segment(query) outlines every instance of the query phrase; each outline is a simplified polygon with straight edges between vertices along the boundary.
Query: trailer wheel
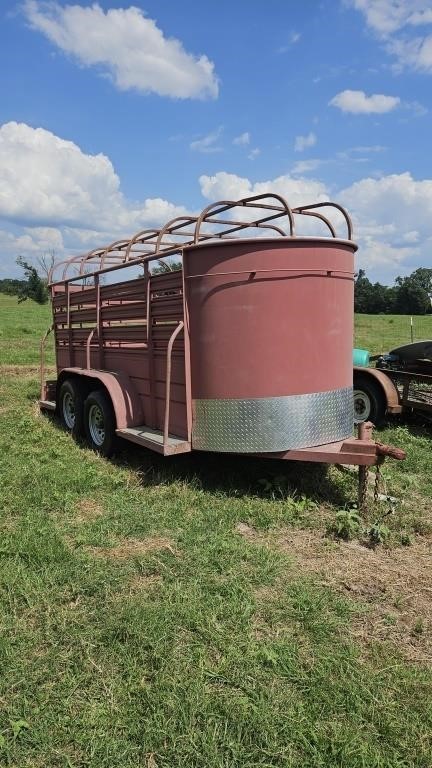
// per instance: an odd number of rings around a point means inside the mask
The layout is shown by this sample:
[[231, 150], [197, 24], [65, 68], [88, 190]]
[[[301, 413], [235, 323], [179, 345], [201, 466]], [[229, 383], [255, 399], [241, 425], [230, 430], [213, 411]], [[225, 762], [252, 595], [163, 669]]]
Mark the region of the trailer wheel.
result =
[[83, 392], [79, 381], [74, 379], [67, 379], [61, 384], [59, 395], [59, 409], [62, 422], [64, 427], [75, 437], [81, 437], [84, 433], [84, 411]]
[[354, 423], [359, 424], [370, 420], [374, 425], [378, 426], [384, 419], [386, 408], [384, 396], [379, 385], [370, 376], [354, 376]]
[[115, 449], [116, 445], [116, 422], [114, 412], [110, 398], [102, 391], [98, 390], [90, 393], [85, 402], [84, 407], [84, 418], [86, 437], [91, 448], [95, 451], [107, 457], [111, 456]]

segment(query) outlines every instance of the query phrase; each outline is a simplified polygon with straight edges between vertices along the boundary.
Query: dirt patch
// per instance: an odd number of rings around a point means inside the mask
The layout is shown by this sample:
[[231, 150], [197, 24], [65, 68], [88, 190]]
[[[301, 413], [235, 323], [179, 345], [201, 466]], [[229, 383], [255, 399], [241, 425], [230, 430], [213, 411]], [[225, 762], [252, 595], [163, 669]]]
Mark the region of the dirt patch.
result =
[[80, 523], [88, 522], [96, 519], [104, 514], [104, 510], [102, 506], [93, 499], [89, 498], [87, 499], [82, 499], [77, 503], [75, 508], [76, 510], [75, 522]]
[[147, 575], [140, 574], [136, 574], [130, 581], [128, 584], [129, 595], [133, 595], [137, 594], [154, 589], [156, 587], [161, 584], [163, 580], [161, 575], [157, 574]]
[[[321, 584], [335, 589], [368, 605], [368, 610], [352, 622], [352, 634], [362, 642], [367, 643], [371, 640], [390, 641], [396, 645], [409, 660], [432, 663], [432, 541], [428, 538], [418, 538], [411, 546], [392, 549], [380, 547], [375, 550], [369, 549], [356, 542], [334, 542], [314, 531], [284, 529], [270, 534], [250, 536], [245, 534], [245, 538], [253, 538], [255, 542], [280, 550], [292, 557], [296, 568], [305, 573], [319, 575]], [[258, 601], [272, 598], [272, 590], [261, 590], [255, 595]]]
[[245, 538], [249, 539], [253, 539], [257, 537], [257, 532], [254, 528], [243, 522], [238, 522], [235, 527], [236, 532], [243, 536]]
[[122, 560], [141, 556], [150, 552], [168, 550], [173, 554], [177, 554], [174, 543], [167, 538], [154, 536], [142, 540], [134, 539], [128, 539], [123, 541], [116, 546], [112, 547], [87, 547], [86, 550], [97, 557], [102, 557], [115, 560]]

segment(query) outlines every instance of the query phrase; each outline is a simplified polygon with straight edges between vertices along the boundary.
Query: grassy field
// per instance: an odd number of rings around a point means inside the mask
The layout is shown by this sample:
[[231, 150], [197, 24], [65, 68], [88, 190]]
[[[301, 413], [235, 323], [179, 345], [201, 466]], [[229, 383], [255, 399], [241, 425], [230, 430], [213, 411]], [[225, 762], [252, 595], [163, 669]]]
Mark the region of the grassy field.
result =
[[[410, 317], [405, 315], [356, 315], [355, 332], [355, 346], [366, 349], [373, 353], [387, 352], [397, 347], [411, 342]], [[413, 341], [432, 339], [432, 315], [413, 317]]]
[[[26, 301], [18, 304], [16, 297], [0, 294], [0, 364], [39, 364], [39, 344], [40, 340], [52, 322], [50, 305], [40, 306], [31, 301]], [[53, 362], [54, 358], [52, 345], [48, 344], [47, 349], [47, 361]]]
[[[355, 475], [337, 469], [195, 454], [168, 459], [127, 446], [113, 461], [104, 460], [69, 438], [55, 420], [38, 413], [37, 340], [49, 323], [49, 310], [27, 303], [20, 306], [0, 294], [1, 389], [0, 472], [1, 533], [0, 546], [0, 765], [16, 768], [345, 768], [428, 768], [432, 765], [431, 518], [430, 430], [418, 422], [394, 421], [380, 432], [380, 439], [404, 447], [409, 455], [404, 463], [388, 462], [384, 473], [388, 491], [399, 499], [395, 513], [384, 519], [389, 530], [385, 545], [366, 547], [362, 532], [351, 541], [339, 541], [326, 534], [338, 511], [349, 507], [356, 494]], [[381, 318], [360, 318], [358, 343], [371, 349], [381, 340]], [[384, 513], [370, 502], [366, 529]]]

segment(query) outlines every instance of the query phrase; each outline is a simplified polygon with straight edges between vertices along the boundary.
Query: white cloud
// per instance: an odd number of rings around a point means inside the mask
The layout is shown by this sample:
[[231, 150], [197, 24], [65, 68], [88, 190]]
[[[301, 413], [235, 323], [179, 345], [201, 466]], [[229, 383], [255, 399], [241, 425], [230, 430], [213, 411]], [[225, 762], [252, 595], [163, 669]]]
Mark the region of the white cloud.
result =
[[350, 148], [347, 152], [367, 154], [370, 153], [379, 153], [385, 151], [387, 147], [380, 145], [367, 145], [363, 146], [357, 146]]
[[178, 39], [165, 37], [154, 20], [146, 17], [143, 11], [136, 7], [110, 9], [105, 12], [97, 3], [90, 6], [68, 5], [63, 6], [56, 2], [40, 0], [25, 0], [24, 11], [31, 28], [39, 31], [65, 53], [71, 55], [84, 67], [98, 66], [104, 73], [108, 73], [115, 85], [121, 90], [133, 89], [146, 93], [152, 92], [174, 98], [216, 98], [218, 94], [218, 81], [214, 71], [214, 65], [204, 54], [198, 57], [186, 51]]
[[294, 45], [301, 39], [301, 33], [295, 31], [291, 31], [288, 36], [286, 45], [279, 46], [278, 53], [282, 54], [287, 52]]
[[[432, 11], [430, 0], [345, 0], [351, 5], [364, 14], [368, 26], [384, 41], [387, 51], [396, 57], [398, 69], [409, 68], [427, 73], [432, 73], [432, 35], [428, 34], [411, 38], [411, 30], [432, 24]], [[402, 32], [403, 36], [398, 36], [395, 34]]]
[[404, 242], [409, 243], [416, 243], [419, 241], [420, 237], [419, 232], [416, 230], [412, 230], [405, 233], [402, 238]]
[[408, 18], [412, 12], [410, 0], [404, 0], [401, 2], [398, 0], [351, 0], [349, 4], [364, 14], [367, 23], [369, 27], [379, 34], [386, 35], [396, 31], [406, 24]]
[[379, 179], [365, 178], [355, 183], [340, 192], [339, 198], [348, 209], [352, 212], [361, 247], [359, 254], [362, 264], [370, 268], [385, 265], [389, 273], [394, 277], [396, 267], [403, 262], [416, 260], [416, 266], [423, 263], [426, 267], [430, 261], [428, 241], [430, 237], [430, 223], [432, 216], [432, 179], [416, 180], [408, 173], [389, 175]]
[[33, 128], [25, 124], [11, 122], [0, 126], [0, 219], [12, 226], [12, 231], [2, 237], [2, 252], [12, 258], [18, 253], [35, 253], [53, 249], [60, 253], [66, 240], [69, 247], [91, 247], [108, 243], [117, 237], [129, 235], [147, 226], [157, 226], [178, 215], [185, 213], [186, 209], [161, 198], [148, 198], [140, 202], [129, 202], [120, 190], [120, 182], [109, 158], [104, 155], [87, 155], [73, 142], [62, 139], [42, 128]]
[[312, 132], [308, 132], [310, 133], [304, 136], [300, 135], [295, 138], [294, 150], [297, 152], [302, 152], [307, 148], [311, 147], [315, 145], [317, 141], [317, 136]]
[[430, 6], [429, 1], [423, 5], [427, 6], [424, 9], [417, 12], [413, 12], [409, 18], [408, 23], [414, 26], [419, 26], [428, 24], [432, 24], [432, 9]]
[[381, 114], [394, 110], [400, 103], [400, 98], [381, 94], [374, 94], [367, 96], [362, 90], [346, 90], [339, 93], [329, 101], [329, 105], [339, 108], [342, 112], [348, 112], [354, 114]]
[[[373, 277], [391, 283], [402, 267], [413, 269], [422, 264], [426, 266], [430, 263], [430, 253], [432, 246], [430, 234], [430, 222], [432, 218], [432, 179], [416, 180], [408, 173], [385, 176], [379, 179], [365, 178], [338, 192], [329, 193], [328, 189], [319, 181], [306, 178], [294, 178], [288, 174], [271, 180], [254, 183], [246, 178], [221, 171], [212, 176], [204, 175], [199, 178], [202, 193], [207, 200], [229, 199], [233, 200], [255, 194], [275, 192], [284, 196], [292, 207], [299, 205], [331, 199], [344, 205], [354, 219], [354, 237], [360, 246], [356, 264], [372, 271]], [[310, 235], [313, 222], [298, 223], [298, 232]], [[332, 220], [336, 225], [337, 231], [344, 235], [344, 228], [336, 215]]]
[[222, 151], [222, 147], [217, 144], [218, 140], [221, 136], [224, 128], [220, 127], [219, 128], [205, 136], [191, 142], [190, 147], [191, 150], [200, 152], [208, 154]]
[[95, 217], [100, 217], [101, 209], [107, 211], [112, 204], [118, 210], [120, 197], [119, 180], [108, 158], [101, 154], [93, 156], [84, 154], [79, 147], [72, 142], [63, 140], [43, 128], [34, 129], [28, 125], [11, 122], [0, 126], [0, 216], [25, 223], [42, 222], [47, 225], [60, 222], [75, 225], [95, 221]]
[[[365, 235], [361, 240], [357, 258], [357, 266], [369, 270], [384, 269], [387, 274], [390, 269], [393, 279], [400, 270], [401, 265], [416, 256], [421, 259], [420, 250], [409, 246], [395, 246], [388, 242]], [[387, 278], [388, 282], [393, 281]]]
[[421, 117], [428, 114], [428, 109], [422, 104], [415, 100], [411, 102], [405, 102], [401, 105], [405, 109], [412, 112], [414, 117]]
[[6, 277], [10, 276], [13, 269], [11, 266], [19, 255], [29, 259], [53, 252], [59, 258], [64, 254], [64, 243], [61, 231], [55, 228], [37, 227], [26, 227], [17, 232], [0, 229], [0, 254], [3, 256], [0, 259], [0, 273]]
[[199, 177], [199, 182], [202, 195], [207, 199], [213, 201], [220, 199], [234, 200], [245, 197], [251, 194], [252, 185], [249, 179], [240, 177], [235, 174], [228, 173], [223, 171], [217, 173], [213, 176], [203, 175]]
[[391, 223], [397, 226], [397, 232], [405, 233], [413, 230], [413, 226], [425, 236], [430, 230], [430, 222], [432, 218], [432, 179], [416, 180], [408, 172], [400, 174], [392, 174], [378, 179], [366, 178], [356, 182], [339, 194], [347, 206], [353, 208], [362, 223], [363, 230], [367, 225], [382, 227]]
[[261, 154], [261, 152], [260, 148], [256, 147], [255, 149], [254, 147], [248, 155], [248, 159], [253, 160]]
[[317, 169], [321, 165], [323, 161], [319, 159], [308, 159], [310, 160], [297, 161], [294, 165], [291, 172], [295, 175], [301, 175], [304, 173], [308, 173]]
[[220, 199], [234, 200], [252, 195], [256, 195], [271, 192], [284, 196], [293, 208], [298, 205], [327, 200], [328, 196], [328, 191], [325, 185], [319, 181], [302, 178], [294, 178], [287, 174], [268, 181], [252, 182], [247, 178], [221, 171], [212, 176], [202, 175], [199, 179], [202, 194], [207, 200], [216, 201]]
[[32, 252], [33, 253], [41, 253], [53, 250], [57, 252], [62, 252], [64, 247], [62, 233], [57, 228], [35, 227], [26, 227], [18, 234], [5, 230], [0, 230], [0, 246], [2, 250], [7, 250], [17, 254]]
[[395, 39], [388, 44], [388, 50], [397, 57], [399, 70], [406, 67], [425, 73], [432, 73], [432, 34], [422, 38], [418, 37], [411, 39]]
[[250, 142], [250, 134], [249, 132], [245, 132], [234, 138], [232, 143], [235, 145], [248, 145]]
[[[126, 237], [145, 227], [158, 226], [177, 215], [186, 213], [186, 208], [159, 197], [132, 203], [122, 193], [119, 179], [109, 159], [103, 155], [87, 155], [73, 142], [66, 141], [41, 128], [35, 129], [25, 124], [10, 123], [0, 126], [0, 251], [1, 257], [0, 268], [6, 276], [14, 272], [14, 260], [18, 254], [36, 256], [54, 248], [60, 257], [63, 251], [70, 253], [84, 251], [122, 237]], [[282, 194], [292, 206], [333, 199], [347, 207], [354, 219], [356, 237], [361, 245], [357, 263], [372, 271], [373, 278], [390, 282], [400, 270], [429, 264], [432, 246], [430, 228], [432, 217], [432, 179], [416, 180], [410, 173], [364, 178], [342, 190], [330, 192], [323, 182], [300, 175], [300, 169], [305, 173], [313, 160], [305, 160], [302, 169], [297, 167], [297, 172], [262, 181], [255, 181], [224, 171], [200, 177], [199, 182], [202, 194], [207, 200], [234, 199], [269, 192]], [[299, 227], [299, 233], [309, 234], [314, 221], [306, 220]], [[351, 150], [364, 151], [367, 147], [358, 147]]]
[[364, 14], [367, 23], [370, 28], [380, 35], [387, 36], [407, 26], [419, 26], [432, 23], [432, 9], [430, 5], [430, 0], [347, 0], [349, 4]]

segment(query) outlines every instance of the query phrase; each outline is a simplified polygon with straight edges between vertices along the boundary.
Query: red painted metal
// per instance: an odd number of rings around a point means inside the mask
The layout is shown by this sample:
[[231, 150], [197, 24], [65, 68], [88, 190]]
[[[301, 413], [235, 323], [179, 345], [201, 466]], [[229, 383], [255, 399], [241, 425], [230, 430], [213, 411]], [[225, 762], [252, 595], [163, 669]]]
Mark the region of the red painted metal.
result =
[[354, 366], [354, 371], [358, 371], [363, 376], [370, 376], [379, 384], [386, 402], [386, 412], [393, 414], [401, 414], [403, 409], [400, 401], [398, 391], [395, 385], [385, 372], [375, 368], [369, 368]]
[[183, 321], [180, 321], [179, 323], [172, 333], [169, 340], [167, 350], [166, 375], [165, 406], [164, 425], [163, 442], [165, 450], [168, 443], [169, 432], [170, 416], [171, 388], [172, 355], [173, 346], [177, 337], [184, 327]]
[[221, 246], [217, 243], [202, 244], [184, 249], [185, 290], [190, 316], [192, 398], [248, 398], [271, 397], [328, 391], [352, 386], [353, 290], [354, 271], [353, 264], [354, 244], [282, 238], [278, 240], [232, 241]]
[[122, 429], [141, 424], [143, 420], [143, 414], [141, 400], [134, 384], [130, 377], [123, 373], [116, 373], [89, 368], [73, 367], [64, 367], [59, 378], [59, 384], [66, 378], [71, 377], [80, 377], [90, 384], [93, 383], [96, 389], [99, 383], [105, 388], [111, 398], [116, 418], [117, 428]]
[[[131, 237], [56, 264], [50, 276], [58, 383], [68, 376], [80, 376], [104, 386], [112, 398], [119, 434], [167, 455], [191, 449], [192, 399], [269, 398], [329, 391], [352, 387], [353, 257], [357, 245], [353, 244], [351, 219], [341, 206], [327, 202], [291, 208], [282, 196], [268, 193], [235, 201], [223, 201], [207, 206], [198, 217], [177, 217], [159, 229], [143, 229]], [[380, 458], [374, 441], [352, 439], [319, 447], [266, 455], [289, 459], [362, 464], [376, 463]], [[326, 237], [296, 237], [296, 222], [303, 218], [323, 226]], [[342, 214], [347, 228], [347, 239], [337, 238], [334, 223], [321, 212], [332, 207]], [[155, 274], [151, 267], [166, 262], [166, 257], [182, 258], [183, 270]], [[121, 280], [113, 283], [120, 268]], [[55, 280], [61, 267], [61, 280]], [[126, 268], [130, 279], [123, 279]]]

